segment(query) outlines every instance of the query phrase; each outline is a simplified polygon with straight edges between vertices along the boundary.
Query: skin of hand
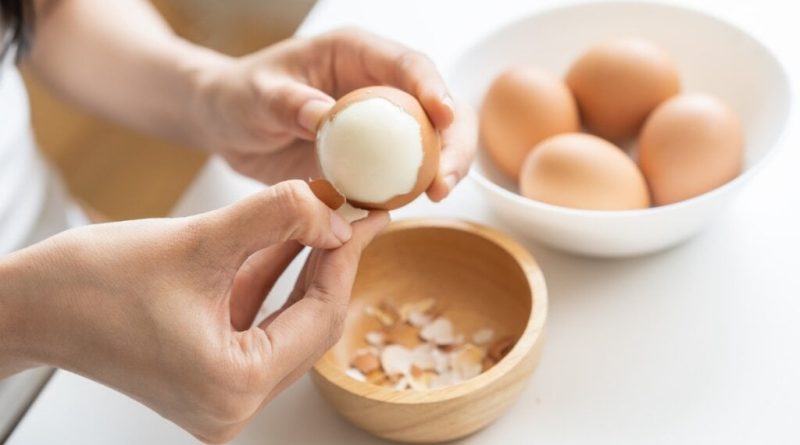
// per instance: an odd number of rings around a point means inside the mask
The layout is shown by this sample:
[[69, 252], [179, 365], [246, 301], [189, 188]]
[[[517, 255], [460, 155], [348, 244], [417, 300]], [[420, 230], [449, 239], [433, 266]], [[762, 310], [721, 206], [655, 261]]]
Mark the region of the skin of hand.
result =
[[358, 29], [347, 28], [338, 30], [309, 39], [296, 38], [287, 40], [245, 57], [233, 60], [228, 65], [216, 65], [197, 79], [201, 107], [200, 126], [207, 149], [219, 151], [237, 171], [267, 183], [293, 178], [320, 177], [320, 173], [313, 145], [318, 124], [339, 97], [357, 88], [374, 85], [390, 85], [405, 90], [417, 98], [440, 133], [442, 140], [442, 156], [437, 176], [426, 193], [434, 202], [443, 199], [466, 173], [474, 156], [477, 142], [476, 116], [467, 106], [454, 102], [432, 61], [424, 55], [396, 43]]
[[[263, 405], [306, 372], [340, 336], [361, 249], [389, 222], [386, 212], [374, 212], [351, 226], [318, 200], [303, 181], [286, 181], [223, 209], [187, 218], [145, 220], [94, 225], [71, 230], [0, 259], [0, 377], [37, 365], [52, 365], [76, 372], [116, 389], [145, 404], [205, 442], [223, 443], [235, 436]], [[267, 292], [304, 245], [312, 248], [294, 288], [283, 307], [264, 320], [254, 320]]]
[[[38, 77], [52, 92], [86, 110], [123, 125], [222, 155], [238, 171], [269, 184], [288, 179], [306, 179], [320, 176], [313, 146], [317, 124], [337, 98], [357, 88], [380, 84], [398, 87], [417, 97], [441, 135], [443, 149], [438, 173], [427, 192], [432, 201], [442, 200], [467, 172], [477, 146], [476, 114], [464, 104], [454, 102], [432, 61], [421, 53], [362, 30], [346, 28], [309, 38], [291, 38], [244, 57], [234, 58], [191, 43], [175, 35], [149, 3], [141, 0], [98, 2], [94, 0], [35, 0], [35, 31], [31, 52], [23, 59], [30, 73]], [[125, 17], [123, 21], [108, 18]]]

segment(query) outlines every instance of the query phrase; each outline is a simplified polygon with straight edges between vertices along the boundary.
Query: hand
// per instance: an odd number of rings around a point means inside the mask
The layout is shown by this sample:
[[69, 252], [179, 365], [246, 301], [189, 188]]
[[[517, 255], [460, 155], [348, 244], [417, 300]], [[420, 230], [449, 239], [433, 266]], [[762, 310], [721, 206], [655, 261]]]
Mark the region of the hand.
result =
[[[265, 403], [308, 370], [339, 337], [361, 250], [388, 221], [386, 212], [374, 212], [351, 227], [314, 197], [305, 183], [291, 180], [223, 209], [189, 218], [147, 220], [97, 225], [69, 231], [0, 260], [0, 374], [39, 364], [58, 366], [92, 378], [135, 398], [206, 442], [229, 441]], [[275, 315], [252, 325], [266, 294], [303, 245], [314, 247], [287, 303]]]
[[343, 29], [309, 39], [290, 39], [220, 67], [209, 70], [200, 83], [201, 125], [205, 147], [220, 153], [238, 171], [268, 184], [291, 178], [307, 179], [320, 176], [313, 144], [318, 123], [337, 98], [359, 87], [383, 84], [398, 87], [416, 96], [441, 134], [443, 145], [439, 172], [427, 192], [434, 202], [443, 199], [468, 170], [476, 149], [477, 133], [474, 113], [467, 107], [452, 100], [442, 79], [432, 62], [425, 56], [398, 44], [359, 30]]

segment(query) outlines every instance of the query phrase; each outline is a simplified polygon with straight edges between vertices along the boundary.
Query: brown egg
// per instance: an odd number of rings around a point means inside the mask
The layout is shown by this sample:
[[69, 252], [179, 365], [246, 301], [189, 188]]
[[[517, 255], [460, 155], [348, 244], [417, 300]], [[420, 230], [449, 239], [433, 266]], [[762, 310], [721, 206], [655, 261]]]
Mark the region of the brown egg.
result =
[[633, 161], [619, 148], [607, 141], [592, 135], [580, 133], [570, 133], [552, 137], [538, 144], [525, 161], [521, 173], [519, 184], [521, 194], [532, 199], [560, 206], [584, 209], [605, 210], [620, 210], [645, 208], [649, 206], [649, 194], [645, 180]]
[[403, 91], [392, 87], [376, 86], [358, 89], [340, 98], [322, 121], [318, 129], [316, 139], [316, 149], [323, 176], [355, 207], [366, 209], [396, 209], [412, 201], [427, 189], [435, 177], [438, 169], [440, 150], [440, 140], [436, 130], [416, 98]]
[[679, 92], [680, 82], [678, 70], [675, 64], [663, 50], [648, 41], [635, 38], [628, 38], [608, 41], [592, 47], [575, 62], [569, 71], [566, 80], [577, 101], [583, 122], [591, 132], [609, 140], [620, 142], [635, 136], [650, 112], [663, 101]]
[[647, 180], [656, 205], [670, 204], [699, 195], [722, 185], [734, 178], [740, 173], [743, 162], [744, 133], [738, 118], [731, 109], [715, 97], [704, 94], [684, 94], [666, 101], [653, 112], [644, 125], [639, 142], [639, 164]]
[[531, 149], [537, 144], [548, 137], [561, 133], [579, 131], [579, 120], [576, 104], [569, 90], [561, 80], [545, 71], [530, 67], [517, 67], [506, 71], [496, 78], [488, 90], [481, 109], [480, 124], [482, 141], [493, 161], [508, 176], [516, 180], [523, 161]]

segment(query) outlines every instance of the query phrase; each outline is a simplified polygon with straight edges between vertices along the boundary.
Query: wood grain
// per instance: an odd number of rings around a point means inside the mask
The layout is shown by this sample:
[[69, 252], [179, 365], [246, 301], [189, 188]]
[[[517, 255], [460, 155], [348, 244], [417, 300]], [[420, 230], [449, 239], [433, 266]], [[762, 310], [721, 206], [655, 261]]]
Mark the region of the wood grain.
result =
[[[533, 258], [525, 249], [508, 237], [488, 227], [462, 221], [418, 219], [394, 222], [367, 247], [362, 258], [342, 339], [315, 366], [311, 377], [323, 395], [343, 417], [360, 427], [380, 437], [407, 442], [439, 442], [459, 438], [481, 429], [496, 419], [516, 400], [538, 363], [547, 311], [547, 292], [542, 272]], [[515, 346], [504, 359], [479, 376], [458, 385], [439, 389], [398, 391], [354, 380], [344, 373], [354, 350], [364, 346], [364, 333], [374, 328], [362, 313], [364, 306], [388, 300], [399, 304], [427, 297], [437, 298], [446, 309], [446, 316], [466, 332], [489, 325], [518, 339]]]

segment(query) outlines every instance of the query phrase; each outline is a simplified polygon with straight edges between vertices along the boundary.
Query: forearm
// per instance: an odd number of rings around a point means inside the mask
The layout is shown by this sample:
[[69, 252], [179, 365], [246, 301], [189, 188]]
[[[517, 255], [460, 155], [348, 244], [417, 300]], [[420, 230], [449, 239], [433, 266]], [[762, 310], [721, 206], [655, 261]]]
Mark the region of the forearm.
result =
[[26, 300], [31, 297], [31, 292], [35, 281], [31, 280], [31, 266], [26, 260], [25, 256], [18, 253], [0, 258], [0, 379], [34, 366], [38, 363], [33, 358], [35, 353], [30, 350], [30, 342], [34, 336], [32, 330], [35, 329], [29, 318], [30, 313]]
[[208, 68], [228, 64], [230, 59], [218, 53], [192, 44], [175, 35], [150, 4], [143, 0], [98, 1], [94, 0], [55, 0], [37, 2], [37, 15], [32, 50], [27, 60], [34, 73], [59, 95], [91, 112], [133, 128], [193, 146], [203, 145], [198, 136], [200, 105], [196, 90]]

